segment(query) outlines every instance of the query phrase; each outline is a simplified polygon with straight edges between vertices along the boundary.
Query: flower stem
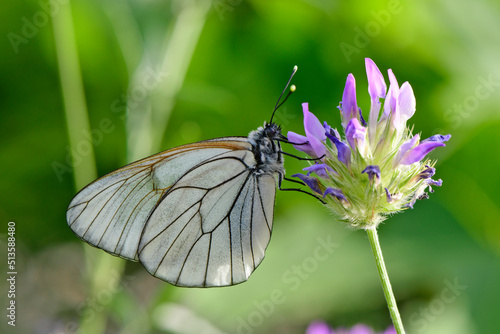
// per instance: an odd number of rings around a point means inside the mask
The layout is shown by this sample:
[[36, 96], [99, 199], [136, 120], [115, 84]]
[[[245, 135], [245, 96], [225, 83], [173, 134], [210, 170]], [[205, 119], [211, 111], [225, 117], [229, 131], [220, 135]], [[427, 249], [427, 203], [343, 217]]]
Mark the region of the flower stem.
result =
[[385, 265], [380, 245], [377, 231], [375, 227], [366, 230], [372, 249], [384, 292], [385, 297], [390, 313], [395, 329], [398, 334], [404, 334], [405, 332], [403, 325], [397, 306], [396, 301], [394, 296], [389, 278]]

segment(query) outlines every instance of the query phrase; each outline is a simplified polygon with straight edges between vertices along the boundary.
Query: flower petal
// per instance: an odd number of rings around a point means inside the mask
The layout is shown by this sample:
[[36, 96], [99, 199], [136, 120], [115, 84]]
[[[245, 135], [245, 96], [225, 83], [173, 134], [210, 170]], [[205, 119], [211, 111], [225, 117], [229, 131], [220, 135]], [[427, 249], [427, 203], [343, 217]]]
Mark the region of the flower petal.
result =
[[410, 150], [419, 142], [420, 136], [421, 135], [417, 134], [401, 145], [397, 155], [395, 159], [394, 160], [394, 166], [395, 166], [399, 165], [402, 158], [406, 153]]
[[[300, 151], [304, 152], [309, 155], [312, 156], [314, 155], [314, 151], [309, 143], [307, 139], [307, 137], [303, 136], [291, 131], [290, 130], [287, 134], [287, 139], [292, 143], [294, 148]], [[299, 144], [301, 145], [296, 145]]]
[[429, 185], [438, 186], [442, 186], [443, 181], [441, 180], [443, 179], [436, 180], [431, 179], [427, 180], [427, 182]]
[[329, 176], [327, 172], [327, 170], [334, 173], [336, 172], [329, 166], [325, 164], [319, 163], [318, 163], [305, 168], [303, 168], [303, 170], [308, 172], [307, 175], [308, 176], [312, 173], [314, 173], [319, 176], [323, 178], [329, 178]]
[[389, 90], [388, 89], [387, 95], [385, 99], [384, 106], [383, 118], [389, 118], [390, 114], [395, 112], [397, 106], [397, 102], [399, 94], [399, 86], [395, 76], [390, 68], [388, 71], [388, 75], [390, 83]]
[[308, 107], [308, 103], [302, 103], [304, 118], [304, 127], [306, 132], [322, 141], [326, 140], [325, 131], [324, 127], [315, 115], [309, 111]]
[[385, 81], [382, 74], [374, 62], [369, 58], [365, 58], [365, 63], [368, 81], [368, 90], [372, 101], [381, 98], [385, 98], [386, 94], [386, 89], [387, 89]]
[[362, 111], [360, 107], [358, 110], [359, 112], [359, 116], [362, 126], [366, 127], [367, 125], [367, 124], [362, 115]]
[[327, 187], [323, 195], [323, 199], [324, 198], [328, 195], [330, 195], [337, 198], [339, 201], [344, 202], [348, 202], [346, 197], [345, 197], [343, 193], [340, 189], [336, 189], [329, 187]]
[[373, 330], [369, 327], [363, 324], [357, 324], [350, 329], [349, 334], [372, 334], [374, 333]]
[[428, 179], [432, 177], [435, 173], [435, 171], [436, 169], [432, 167], [426, 166], [426, 170], [425, 168], [423, 171], [418, 174], [418, 179]]
[[346, 138], [348, 142], [352, 149], [358, 148], [359, 151], [362, 151], [364, 144], [366, 136], [366, 128], [362, 126], [356, 118], [352, 118], [347, 125], [345, 133], [346, 134]]
[[328, 122], [324, 121], [323, 123], [323, 127], [325, 131], [325, 136], [326, 134], [326, 133], [330, 133], [332, 130], [331, 126], [326, 123]]
[[309, 325], [306, 330], [306, 334], [332, 334], [332, 330], [326, 323], [318, 321], [315, 321], [310, 324]]
[[369, 124], [370, 140], [373, 141], [375, 134], [377, 122], [379, 115], [381, 104], [379, 100], [381, 98], [385, 98], [387, 89], [385, 81], [382, 74], [374, 62], [370, 58], [365, 58], [365, 63], [368, 81], [368, 91], [371, 98], [371, 105], [369, 117]]
[[307, 186], [315, 192], [321, 194], [322, 194], [322, 192], [319, 186], [319, 182], [317, 178], [300, 174], [295, 174], [291, 176], [294, 177], [296, 177], [303, 181]]
[[384, 334], [397, 334], [397, 333], [394, 327], [392, 326], [388, 327], [383, 333]]
[[375, 165], [369, 165], [361, 172], [363, 173], [367, 173], [368, 176], [371, 183], [373, 181], [376, 176], [375, 182], [376, 181], [380, 180], [381, 172], [379, 166]]
[[390, 203], [394, 202], [393, 201], [392, 195], [390, 193], [388, 189], [389, 188], [384, 188], [386, 193], [387, 202]]
[[320, 157], [326, 154], [326, 150], [323, 141], [327, 140], [326, 139], [325, 130], [321, 123], [315, 115], [308, 110], [308, 103], [303, 103], [304, 123], [305, 132], [308, 140], [315, 154], [315, 157]]
[[393, 202], [401, 200], [401, 199], [403, 195], [402, 193], [397, 193], [391, 194], [387, 188], [384, 188], [386, 193], [387, 202], [389, 203], [393, 203]]
[[347, 145], [341, 141], [336, 137], [334, 135], [326, 133], [327, 137], [334, 143], [337, 149], [338, 154], [337, 159], [342, 162], [347, 166], [351, 165], [350, 164], [351, 151], [348, 145]]
[[397, 131], [401, 131], [405, 128], [407, 120], [413, 116], [415, 112], [416, 108], [416, 100], [411, 85], [406, 81], [401, 87], [398, 97], [397, 106], [393, 113], [392, 123], [394, 127]]
[[410, 165], [421, 160], [430, 152], [434, 149], [440, 146], [447, 146], [443, 143], [451, 138], [451, 135], [445, 135], [447, 136], [440, 135], [436, 135], [422, 141], [419, 145], [404, 154], [399, 163], [403, 165]]
[[325, 120], [323, 125], [325, 130], [325, 134], [328, 138], [328, 135], [332, 135], [336, 137], [336, 138], [340, 140], [341, 138], [339, 132], [338, 133], [337, 129], [331, 128], [332, 127], [328, 125], [326, 121]]
[[358, 108], [356, 98], [356, 90], [355, 79], [353, 75], [349, 74], [347, 78], [345, 88], [343, 94], [341, 111], [342, 109], [342, 125], [345, 127], [351, 118], [357, 118], [358, 112]]
[[431, 142], [443, 142], [448, 141], [451, 137], [451, 135], [450, 134], [446, 135], [442, 135], [439, 134], [435, 135], [434, 135], [426, 139], [422, 140], [421, 145], [422, 143]]

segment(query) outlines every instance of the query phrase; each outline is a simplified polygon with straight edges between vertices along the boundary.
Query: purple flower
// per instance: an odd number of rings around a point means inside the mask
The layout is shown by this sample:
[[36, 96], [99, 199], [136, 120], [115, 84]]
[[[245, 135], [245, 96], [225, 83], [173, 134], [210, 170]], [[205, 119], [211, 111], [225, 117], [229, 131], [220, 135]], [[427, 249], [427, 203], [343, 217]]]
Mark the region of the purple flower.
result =
[[426, 165], [426, 167], [423, 171], [418, 174], [418, 179], [428, 179], [432, 177], [435, 173], [436, 168], [430, 167]]
[[391, 203], [397, 200], [397, 198], [393, 197], [394, 195], [390, 193], [388, 189], [384, 187], [386, 194], [387, 203]]
[[439, 135], [436, 135], [424, 140], [418, 145], [412, 149], [405, 152], [401, 152], [401, 156], [399, 164], [404, 165], [410, 165], [421, 160], [430, 152], [436, 148], [440, 146], [447, 146], [443, 143], [451, 138], [451, 135], [445, 135], [447, 136]]
[[[386, 98], [386, 89], [387, 89], [385, 81], [380, 71], [374, 62], [369, 58], [365, 58], [365, 63], [367, 75], [368, 83], [368, 91], [372, 102], [378, 102], [379, 98]], [[370, 109], [374, 110], [375, 108]], [[380, 108], [380, 102], [379, 105]]]
[[399, 165], [401, 160], [404, 155], [408, 152], [419, 142], [420, 136], [421, 135], [417, 134], [405, 142], [401, 145], [397, 155], [396, 156], [394, 160], [394, 167], [398, 167], [396, 166]]
[[327, 133], [327, 136], [332, 142], [336, 146], [338, 155], [338, 160], [345, 164], [347, 166], [351, 165], [350, 164], [351, 151], [348, 145], [347, 145], [340, 140], [335, 136], [331, 134]]
[[399, 91], [399, 85], [396, 78], [393, 73], [391, 69], [388, 70], [388, 75], [390, 84], [384, 104], [384, 109], [382, 119], [390, 118], [392, 111], [396, 110], [397, 105], [398, 101]]
[[317, 193], [322, 194], [322, 192], [320, 188], [318, 179], [314, 177], [308, 176], [301, 174], [295, 174], [291, 176], [294, 177], [296, 177], [300, 179], [311, 189]]
[[333, 189], [335, 188], [327, 187], [323, 195], [323, 199], [324, 198], [328, 195], [330, 195], [336, 198], [340, 201], [344, 203], [348, 203], [347, 199], [344, 195], [342, 191], [343, 190], [337, 189]]
[[390, 203], [393, 201], [392, 196], [387, 188], [384, 188], [386, 193], [387, 202]]
[[384, 334], [397, 334], [397, 333], [394, 327], [392, 326], [388, 327], [383, 333]]
[[325, 129], [315, 115], [308, 110], [308, 103], [303, 103], [304, 125], [306, 136], [302, 136], [291, 131], [288, 132], [287, 136], [289, 141], [295, 144], [294, 146], [297, 150], [302, 151], [315, 158], [322, 157], [327, 153], [323, 142], [326, 141]]
[[365, 63], [368, 81], [368, 90], [371, 100], [371, 105], [369, 117], [369, 136], [371, 141], [374, 141], [375, 137], [377, 123], [381, 106], [379, 99], [381, 98], [385, 98], [387, 89], [385, 81], [380, 71], [373, 61], [369, 58], [365, 58]]
[[324, 121], [323, 126], [325, 130], [325, 134], [328, 138], [329, 135], [336, 137], [338, 140], [342, 140], [341, 139], [339, 132], [338, 133], [337, 129], [331, 128], [332, 127], [328, 125], [326, 121]]
[[406, 81], [400, 88], [392, 70], [388, 69], [388, 73], [390, 84], [389, 90], [386, 97], [384, 105], [384, 112], [382, 118], [383, 120], [391, 118], [391, 129], [395, 129], [399, 132], [403, 131], [406, 125], [407, 120], [414, 115], [416, 108], [416, 100], [411, 85]]
[[363, 173], [367, 173], [369, 178], [370, 182], [374, 182], [373, 181], [375, 177], [375, 183], [377, 184], [380, 180], [381, 173], [380, 170], [379, 166], [375, 165], [369, 165], [361, 172]]
[[438, 180], [428, 179], [426, 180], [425, 180], [428, 185], [428, 189], [430, 193], [433, 193], [435, 191], [432, 188], [432, 186], [442, 186], [443, 181], [440, 179]]
[[294, 148], [300, 151], [304, 152], [310, 156], [311, 156], [315, 155], [312, 147], [309, 142], [307, 137], [303, 136], [291, 131], [290, 130], [287, 134], [287, 139], [292, 143]]
[[310, 176], [311, 173], [314, 173], [319, 176], [323, 178], [329, 178], [329, 176], [327, 172], [327, 170], [334, 173], [335, 171], [329, 166], [325, 164], [319, 163], [318, 163], [302, 169], [307, 172], [307, 176]]
[[347, 78], [345, 88], [343, 93], [341, 106], [342, 116], [342, 124], [345, 129], [348, 122], [353, 118], [357, 118], [359, 112], [356, 99], [356, 88], [355, 79], [353, 75], [349, 74]]
[[364, 147], [365, 140], [366, 134], [366, 128], [362, 126], [356, 118], [352, 118], [348, 123], [346, 129], [346, 138], [349, 144], [354, 151], [357, 147], [359, 151], [363, 151]]
[[429, 179], [428, 181], [427, 179], [427, 183], [430, 185], [428, 186], [432, 185], [437, 186], [442, 186], [443, 181], [441, 179], [437, 180]]
[[359, 324], [354, 326], [350, 329], [349, 334], [374, 334], [374, 332], [371, 328], [367, 326], [362, 324]]
[[[440, 186], [442, 181], [432, 179], [436, 172], [433, 161], [427, 159], [426, 155], [439, 146], [444, 146], [452, 135], [436, 135], [421, 141], [420, 134], [412, 135], [411, 127], [407, 127], [407, 121], [415, 114], [416, 102], [412, 86], [406, 81], [400, 86], [392, 70], [387, 71], [390, 85], [386, 85], [382, 73], [371, 59], [365, 58], [370, 103], [369, 125], [365, 123], [357, 101], [355, 77], [351, 74], [348, 75], [339, 108], [341, 112], [341, 121], [344, 132], [340, 133], [325, 122], [321, 123], [308, 109], [307, 103], [303, 104], [305, 137], [289, 131], [288, 139], [299, 150], [314, 158], [322, 157], [321, 162], [302, 169], [308, 174], [297, 176], [316, 193], [328, 199], [326, 204], [330, 207], [337, 217], [355, 229], [369, 229], [377, 226], [390, 215], [412, 206], [417, 199], [422, 199], [428, 196], [426, 192], [432, 192], [432, 186]], [[333, 196], [340, 201], [341, 205], [326, 196]], [[367, 174], [370, 183], [365, 179]], [[314, 172], [316, 177], [311, 177]]]
[[[334, 330], [329, 326], [325, 323], [320, 321], [315, 321], [310, 324], [306, 330], [305, 334], [376, 334], [376, 332], [371, 328], [363, 324], [358, 324], [354, 326], [349, 329], [342, 328], [338, 328]], [[391, 326], [385, 330], [382, 334], [396, 334], [395, 328]]]
[[411, 85], [406, 81], [401, 87], [397, 100], [396, 108], [393, 112], [392, 117], [392, 125], [396, 130], [401, 132], [405, 128], [407, 120], [411, 118], [414, 114], [416, 109], [416, 100]]
[[332, 330], [326, 323], [318, 321], [317, 321], [310, 323], [306, 330], [306, 334], [333, 334]]

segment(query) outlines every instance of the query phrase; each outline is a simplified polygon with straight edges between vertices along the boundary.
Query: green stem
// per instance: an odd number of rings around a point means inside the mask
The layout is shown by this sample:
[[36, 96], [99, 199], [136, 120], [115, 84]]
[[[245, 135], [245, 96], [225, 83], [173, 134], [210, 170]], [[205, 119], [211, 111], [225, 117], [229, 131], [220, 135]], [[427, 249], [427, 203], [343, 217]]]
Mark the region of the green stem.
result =
[[[92, 143], [87, 138], [85, 134], [90, 132], [90, 127], [79, 61], [70, 2], [68, 1], [66, 5], [61, 5], [59, 13], [52, 16], [53, 32], [63, 100], [70, 145], [72, 154], [75, 187], [78, 191], [91, 181], [97, 177], [97, 173]], [[85, 146], [86, 150], [86, 154], [79, 154], [79, 158], [74, 154], [80, 150], [79, 145]]]
[[144, 57], [144, 61], [138, 65], [131, 79], [131, 88], [144, 86], [144, 74], [149, 75], [151, 71], [155, 71], [155, 80], [156, 84], [150, 93], [150, 96], [142, 101], [132, 101], [127, 104], [127, 145], [128, 151], [127, 156], [128, 160], [133, 161], [156, 152], [160, 151], [162, 142], [169, 118], [174, 106], [178, 94], [182, 87], [197, 44], [206, 21], [207, 15], [212, 8], [211, 0], [193, 1], [187, 1], [177, 0], [180, 9], [169, 28], [169, 33], [165, 35], [165, 40], [160, 60], [151, 66], [149, 57]]
[[398, 334], [404, 334], [405, 332], [401, 318], [398, 310], [397, 305], [392, 289], [388, 274], [385, 265], [379, 241], [377, 232], [376, 227], [374, 227], [366, 230], [372, 249], [384, 292], [385, 297], [390, 313], [395, 329]]
[[[86, 136], [91, 130], [86, 103], [83, 83], [78, 56], [78, 52], [70, 1], [61, 6], [58, 13], [52, 16], [53, 32], [63, 100], [69, 139], [72, 154], [74, 182], [76, 190], [80, 190], [91, 181], [97, 178], [97, 171], [92, 143]], [[124, 261], [90, 247], [85, 247], [85, 256], [87, 261], [88, 275], [88, 297], [85, 301], [80, 323], [78, 325], [78, 333], [82, 334], [93, 333], [104, 333], [106, 330], [107, 314], [105, 310], [105, 303], [97, 301], [97, 306], [88, 301], [93, 300], [103, 292], [110, 292], [110, 273], [115, 280], [120, 277], [124, 267]], [[80, 150], [80, 146], [86, 148], [86, 153], [79, 156], [73, 155]], [[90, 312], [95, 316], [91, 317], [82, 316]]]

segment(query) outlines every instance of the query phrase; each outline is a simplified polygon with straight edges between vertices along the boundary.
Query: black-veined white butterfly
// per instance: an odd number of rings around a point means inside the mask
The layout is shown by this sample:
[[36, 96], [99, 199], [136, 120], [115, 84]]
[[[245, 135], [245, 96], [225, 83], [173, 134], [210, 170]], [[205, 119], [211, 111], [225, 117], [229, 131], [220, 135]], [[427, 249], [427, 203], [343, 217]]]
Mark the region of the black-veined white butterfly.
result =
[[[68, 225], [81, 239], [112, 254], [129, 260], [140, 261], [152, 275], [177, 286], [198, 287], [227, 286], [245, 282], [262, 261], [272, 233], [274, 205], [277, 183], [280, 187], [285, 174], [280, 143], [286, 139], [271, 118], [270, 123], [253, 131], [246, 137], [227, 137], [207, 140], [174, 148], [127, 165], [96, 180], [81, 190], [71, 201], [66, 214]], [[278, 99], [274, 112], [281, 105]]]

